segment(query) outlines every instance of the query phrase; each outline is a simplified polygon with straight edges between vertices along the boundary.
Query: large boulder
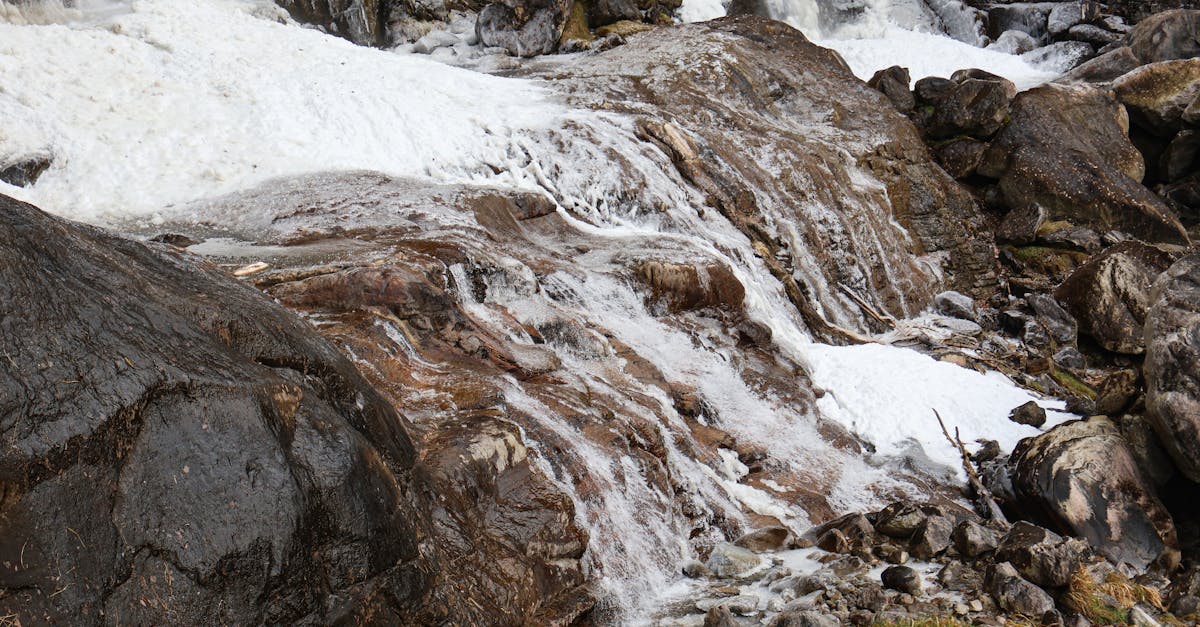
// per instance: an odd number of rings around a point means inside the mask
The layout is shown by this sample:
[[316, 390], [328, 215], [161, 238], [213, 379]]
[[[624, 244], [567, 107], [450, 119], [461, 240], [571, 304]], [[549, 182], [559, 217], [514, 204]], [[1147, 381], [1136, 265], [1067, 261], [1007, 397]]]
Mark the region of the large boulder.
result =
[[1103, 231], [1117, 230], [1152, 241], [1180, 243], [1188, 241], [1185, 229], [1166, 203], [1139, 183], [1146, 172], [1141, 154], [1128, 139], [1128, 119], [1124, 108], [1108, 93], [1091, 87], [1050, 84], [1020, 93], [1012, 102], [1010, 122], [998, 133], [976, 169], [979, 174], [998, 179], [1002, 197], [1012, 211], [1039, 216], [1028, 224], [1035, 230], [1043, 221], [1062, 221]]
[[287, 10], [294, 19], [300, 22], [319, 26], [332, 33], [363, 45], [381, 46], [390, 44], [387, 27], [390, 11], [389, 0], [276, 0], [277, 4]]
[[515, 56], [534, 56], [556, 51], [570, 15], [572, 0], [508, 0], [504, 2], [494, 2], [484, 7], [479, 13], [476, 23], [476, 35], [485, 46], [502, 47]]
[[71, 622], [103, 615], [108, 621], [145, 624], [356, 622], [372, 615], [400, 622], [420, 622], [434, 566], [417, 551], [428, 529], [410, 502], [410, 474], [416, 454], [403, 420], [336, 349], [294, 315], [178, 249], [147, 246], [53, 218], [30, 206], [0, 195], [0, 340], [6, 366], [0, 370], [0, 483], [4, 494], [0, 515], [0, 613], [23, 622]]
[[1144, 370], [1146, 381], [1146, 414], [1180, 472], [1193, 481], [1200, 481], [1200, 255], [1193, 254], [1180, 259], [1158, 278], [1151, 293], [1151, 305], [1145, 328], [1147, 349]]
[[1020, 520], [1013, 525], [1001, 539], [996, 549], [995, 558], [997, 563], [1004, 562], [1011, 564], [1022, 577], [1039, 586], [1054, 588], [1066, 586], [1075, 572], [1087, 557], [1088, 549], [1086, 544], [1076, 538], [1065, 538], [1045, 528]]
[[1170, 137], [1182, 129], [1184, 112], [1200, 93], [1200, 58], [1158, 62], [1142, 66], [1120, 77], [1111, 84], [1116, 96], [1129, 110], [1132, 122], [1155, 134]]
[[1177, 9], [1160, 12], [1137, 23], [1127, 37], [1128, 44], [1142, 63], [1151, 63], [1176, 59], [1186, 59], [1200, 56], [1200, 10]]
[[1127, 563], [1142, 571], [1155, 561], [1169, 568], [1179, 561], [1179, 549], [1173, 519], [1155, 494], [1154, 488], [1114, 423], [1103, 416], [1062, 424], [1041, 435], [1021, 441], [1010, 457], [1012, 485], [1023, 506], [1037, 508], [1042, 516], [1060, 525], [1071, 534], [1086, 539], [1092, 547], [1116, 563]]
[[1080, 332], [1089, 335], [1107, 350], [1127, 354], [1141, 354], [1145, 347], [1143, 328], [1151, 301], [1150, 291], [1155, 279], [1172, 264], [1173, 258], [1171, 254], [1155, 247], [1137, 242], [1123, 242], [1095, 256], [1068, 276], [1055, 291], [1055, 296], [1078, 321]]
[[937, 139], [966, 135], [983, 139], [990, 138], [1007, 120], [1009, 113], [1009, 104], [1017, 92], [1015, 85], [1006, 79], [996, 76], [988, 76], [981, 73], [977, 77], [969, 74], [953, 77], [955, 85], [937, 104], [926, 128], [930, 137]]
[[1112, 81], [1138, 67], [1142, 64], [1129, 46], [1122, 46], [1108, 51], [1082, 63], [1056, 80], [1058, 82], [1068, 83], [1075, 82], [1106, 83]]

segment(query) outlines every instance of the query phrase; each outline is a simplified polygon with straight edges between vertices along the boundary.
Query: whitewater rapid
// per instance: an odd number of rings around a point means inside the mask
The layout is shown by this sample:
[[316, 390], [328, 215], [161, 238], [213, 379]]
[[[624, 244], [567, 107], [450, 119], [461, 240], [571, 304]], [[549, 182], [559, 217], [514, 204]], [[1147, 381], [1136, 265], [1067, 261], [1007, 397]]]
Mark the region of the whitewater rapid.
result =
[[[52, 157], [52, 166], [33, 187], [22, 188], [0, 183], [0, 191], [71, 219], [119, 228], [185, 218], [205, 199], [252, 188], [281, 176], [364, 169], [436, 183], [472, 183], [541, 193], [588, 216], [577, 228], [618, 242], [649, 237], [669, 238], [706, 255], [741, 254], [722, 258], [739, 271], [751, 316], [772, 328], [781, 351], [806, 365], [815, 385], [825, 390], [817, 409], [876, 447], [872, 458], [837, 458], [799, 411], [755, 394], [730, 364], [729, 357], [694, 344], [687, 335], [656, 320], [637, 293], [599, 268], [585, 279], [557, 276], [589, 307], [578, 314], [609, 330], [671, 378], [699, 386], [722, 414], [740, 417], [732, 429], [739, 440], [759, 445], [786, 463], [800, 463], [825, 450], [840, 478], [829, 498], [838, 508], [863, 510], [880, 505], [877, 487], [897, 488], [886, 463], [907, 457], [949, 480], [958, 473], [958, 453], [941, 437], [932, 410], [951, 416], [966, 442], [985, 435], [1007, 447], [1038, 430], [1006, 420], [1009, 409], [1032, 399], [1054, 409], [1062, 405], [1034, 398], [999, 375], [984, 375], [893, 346], [831, 347], [813, 343], [769, 273], [737, 262], [755, 256], [742, 236], [713, 218], [697, 220], [698, 195], [682, 192], [654, 149], [634, 136], [634, 122], [616, 115], [573, 109], [546, 83], [485, 75], [437, 63], [425, 57], [360, 47], [296, 24], [270, 2], [245, 0], [142, 0], [133, 4], [96, 1], [55, 12], [12, 15], [0, 27], [0, 163], [37, 156]], [[630, 460], [611, 459], [581, 443], [575, 454], [587, 460], [608, 491], [596, 502], [580, 502], [580, 515], [599, 543], [620, 532], [629, 549], [595, 547], [592, 558], [613, 589], [645, 606], [674, 581], [677, 563], [688, 557], [687, 541], [669, 521], [646, 520], [644, 493], [622, 483]], [[1026, 86], [1049, 77], [1017, 59], [889, 22], [881, 31], [821, 35], [821, 43], [837, 48], [859, 76], [868, 77], [884, 61], [910, 65], [914, 78], [972, 66], [993, 70]], [[737, 482], [746, 469], [728, 458], [716, 469], [670, 452], [699, 492], [801, 526], [812, 521], [769, 493]], [[653, 215], [638, 215], [607, 203], [629, 183], [604, 163], [604, 151], [614, 151], [639, 166], [647, 193], [678, 214], [671, 231]], [[507, 401], [541, 417], [549, 414], [514, 386]], [[716, 5], [686, 3], [684, 16], [691, 19], [709, 18]], [[781, 6], [790, 22], [812, 28], [802, 6]], [[493, 294], [494, 299], [520, 312], [522, 295]], [[573, 494], [572, 477], [559, 475], [564, 490]]]

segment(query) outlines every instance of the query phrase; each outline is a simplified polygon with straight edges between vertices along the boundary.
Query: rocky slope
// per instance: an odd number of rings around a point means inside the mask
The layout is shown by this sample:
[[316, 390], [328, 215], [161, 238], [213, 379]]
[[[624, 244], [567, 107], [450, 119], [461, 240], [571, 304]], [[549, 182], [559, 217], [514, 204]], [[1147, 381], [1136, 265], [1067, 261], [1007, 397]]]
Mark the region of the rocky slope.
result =
[[[627, 185], [618, 195], [587, 197], [575, 171], [539, 171], [539, 191], [418, 180], [357, 171], [299, 175], [162, 213], [146, 245], [49, 217], [31, 206], [0, 196], [0, 343], [7, 363], [0, 373], [0, 614], [18, 621], [461, 624], [838, 624], [954, 615], [964, 620], [1168, 620], [1200, 610], [1195, 562], [1197, 282], [1188, 186], [1196, 175], [1190, 111], [1200, 84], [1187, 43], [1200, 19], [1174, 11], [1140, 23], [1104, 57], [1055, 83], [1019, 93], [1010, 81], [975, 69], [916, 81], [896, 67], [863, 85], [838, 57], [784, 24], [750, 16], [618, 34], [588, 54], [527, 60], [502, 71], [549, 84], [570, 106], [599, 113], [640, 143], [622, 154], [584, 123], [553, 136], [562, 152], [598, 161]], [[961, 493], [915, 455], [895, 464], [819, 408], [841, 392], [815, 387], [803, 347], [814, 338], [832, 343], [905, 341], [950, 363], [1002, 369], [1026, 386], [1063, 397], [1087, 419], [1065, 422], [1006, 451], [985, 443], [968, 463], [973, 489]], [[628, 20], [658, 21], [672, 7], [494, 4], [482, 9], [478, 37], [505, 34], [515, 55], [557, 49], [568, 27]], [[390, 3], [288, 3], [290, 12], [364, 43], [381, 44], [401, 20], [448, 20], [449, 7], [399, 17]], [[47, 167], [21, 162], [6, 181], [30, 186]], [[1046, 415], [1035, 403], [1013, 413], [1014, 421], [1042, 428]], [[1031, 28], [1059, 29], [1057, 7], [1036, 10]], [[931, 328], [906, 321], [932, 305], [941, 313]], [[1062, 33], [1103, 18], [1083, 14]]]

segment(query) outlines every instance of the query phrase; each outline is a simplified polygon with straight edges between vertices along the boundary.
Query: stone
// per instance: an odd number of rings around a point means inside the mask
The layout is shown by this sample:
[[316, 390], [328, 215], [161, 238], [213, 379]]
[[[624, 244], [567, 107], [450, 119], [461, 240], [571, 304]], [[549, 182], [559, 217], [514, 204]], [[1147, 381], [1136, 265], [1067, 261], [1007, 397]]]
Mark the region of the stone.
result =
[[53, 160], [48, 156], [35, 156], [7, 162], [0, 162], [0, 181], [19, 187], [27, 187], [34, 184], [50, 166]]
[[918, 596], [922, 593], [923, 585], [920, 575], [916, 570], [907, 566], [897, 565], [885, 568], [881, 574], [881, 581], [884, 587], [904, 593]]
[[1152, 486], [1158, 489], [1158, 494], [1168, 494], [1161, 489], [1178, 475], [1177, 469], [1147, 417], [1136, 414], [1123, 414], [1116, 420], [1119, 431], [1136, 463]]
[[1131, 48], [1127, 46], [1122, 46], [1102, 53], [1082, 63], [1060, 77], [1055, 81], [1066, 83], [1075, 82], [1108, 83], [1140, 66], [1141, 62]]
[[827, 551], [839, 553], [846, 553], [873, 545], [875, 529], [863, 514], [853, 513], [837, 518], [817, 526], [804, 535], [808, 537], [817, 539], [817, 546]]
[[739, 627], [740, 623], [736, 620], [728, 607], [724, 605], [719, 605], [709, 608], [704, 618], [703, 627]]
[[[1040, 586], [1047, 587], [1061, 587], [1068, 584], [1071, 576], [1087, 556], [1088, 552], [1085, 544], [1074, 538], [1067, 539], [1045, 528], [1023, 521], [1017, 521], [1002, 538], [997, 548], [995, 558], [997, 562], [1008, 562], [1020, 572], [1021, 576]], [[1014, 486], [1020, 480], [1014, 476]]]
[[1087, 368], [1087, 362], [1085, 356], [1076, 348], [1072, 346], [1065, 346], [1058, 350], [1052, 357], [1054, 363], [1064, 368], [1072, 370], [1082, 370]]
[[1163, 180], [1169, 182], [1177, 181], [1197, 171], [1197, 158], [1200, 154], [1200, 130], [1186, 129], [1176, 133], [1159, 159], [1159, 177]]
[[979, 571], [961, 561], [951, 560], [938, 572], [937, 580], [940, 585], [947, 590], [959, 592], [977, 592], [983, 588], [983, 576]]
[[996, 532], [973, 521], [963, 520], [954, 530], [952, 538], [955, 547], [959, 554], [968, 558], [975, 558], [995, 550], [999, 542], [999, 538]]
[[624, 21], [641, 22], [643, 16], [638, 3], [634, 0], [591, 0], [588, 15], [588, 24], [594, 28], [602, 27]]
[[1200, 31], [1200, 11], [1179, 9], [1164, 11], [1153, 15], [1137, 23], [1127, 36], [1130, 47], [1143, 64], [1179, 59], [1186, 59], [1200, 56], [1200, 40], [1197, 36]]
[[1064, 73], [1073, 69], [1095, 56], [1096, 50], [1092, 45], [1083, 41], [1061, 41], [1021, 54], [1020, 58], [1028, 64]]
[[756, 552], [776, 551], [786, 548], [792, 537], [791, 531], [785, 527], [779, 526], [771, 526], [749, 532], [741, 536], [734, 541], [734, 545]]
[[[1157, 492], [1130, 451], [1115, 424], [1106, 418], [1098, 417], [1061, 424], [1042, 435], [1020, 442], [1010, 459], [1014, 492], [1025, 505], [1036, 508], [1045, 516], [1063, 523], [1071, 533], [1087, 540], [1090, 545], [1117, 564], [1127, 563], [1141, 571], [1153, 563], [1169, 565], [1178, 562], [1178, 542], [1172, 517], [1156, 496]], [[1062, 586], [1072, 573], [1069, 555], [1063, 563], [1060, 539], [1049, 532], [1027, 525], [1010, 532], [1002, 544], [1002, 558], [1013, 562], [1026, 577], [1040, 584]]]
[[955, 178], [960, 180], [972, 177], [987, 147], [987, 143], [970, 137], [961, 137], [949, 140], [937, 146], [935, 152], [938, 161], [947, 172]]
[[1139, 67], [1113, 81], [1112, 88], [1118, 100], [1126, 106], [1134, 123], [1160, 136], [1172, 136], [1182, 128], [1184, 112], [1200, 93], [1200, 58], [1156, 62]]
[[511, 55], [527, 57], [550, 53], [557, 48], [568, 20], [572, 3], [568, 0], [509, 0], [505, 2], [494, 2], [480, 10], [476, 24], [476, 36], [484, 46], [505, 48]]
[[944, 315], [975, 322], [979, 322], [979, 314], [976, 304], [972, 298], [959, 292], [951, 291], [947, 291], [937, 294], [934, 298], [934, 306], [937, 312]]
[[1114, 43], [1120, 39], [1119, 35], [1103, 28], [1092, 24], [1078, 24], [1070, 28], [1067, 32], [1067, 36], [1071, 39], [1088, 43], [1097, 48], [1101, 48], [1107, 45]]
[[1157, 248], [1137, 242], [1124, 242], [1105, 250], [1074, 271], [1055, 291], [1054, 295], [1078, 321], [1080, 333], [1089, 335], [1107, 350], [1125, 354], [1140, 354], [1144, 351], [1145, 341], [1143, 328], [1150, 303], [1150, 290], [1157, 276], [1169, 267], [1172, 261], [1171, 255]]
[[919, 559], [929, 560], [945, 551], [951, 544], [951, 536], [953, 532], [954, 524], [950, 519], [939, 515], [934, 515], [926, 518], [917, 528], [913, 534], [910, 548], [913, 556]]
[[1046, 413], [1044, 409], [1034, 401], [1030, 401], [1012, 410], [1009, 415], [1009, 420], [1018, 424], [1032, 426], [1039, 429], [1046, 421]]
[[956, 83], [950, 79], [938, 77], [925, 77], [917, 81], [914, 85], [914, 94], [917, 100], [922, 103], [935, 105], [940, 103], [948, 97], [955, 90]]
[[1009, 30], [1004, 32], [991, 43], [987, 47], [987, 49], [1007, 54], [1020, 55], [1035, 49], [1042, 44], [1037, 39], [1025, 32], [1020, 30]]
[[930, 137], [937, 139], [965, 135], [981, 139], [990, 138], [1008, 119], [1009, 104], [1016, 94], [1016, 87], [1010, 80], [998, 78], [992, 79], [966, 78], [958, 82], [946, 97], [936, 104], [933, 115], [925, 130]]
[[1011, 120], [994, 138], [976, 170], [981, 175], [998, 179], [1001, 196], [1012, 211], [1042, 215], [1042, 221], [1061, 221], [1102, 231], [1119, 230], [1149, 241], [1179, 243], [1189, 241], [1180, 220], [1161, 199], [1138, 183], [1146, 173], [1142, 155], [1127, 137], [1128, 122], [1123, 106], [1109, 94], [1091, 87], [1049, 84], [1020, 93], [1011, 104]]
[[1138, 372], [1132, 369], [1122, 369], [1108, 373], [1097, 387], [1095, 402], [1095, 413], [1107, 416], [1115, 416], [1124, 411], [1141, 392]]
[[1187, 594], [1179, 596], [1171, 605], [1170, 612], [1179, 618], [1184, 619], [1200, 614], [1200, 597], [1194, 595]]
[[1071, 344], [1075, 342], [1078, 329], [1078, 325], [1073, 316], [1063, 308], [1053, 296], [1046, 294], [1033, 294], [1028, 296], [1026, 300], [1037, 316], [1038, 321], [1047, 329], [1054, 341], [1060, 344]]
[[868, 82], [868, 86], [883, 93], [899, 111], [904, 112], [911, 111], [915, 105], [915, 100], [912, 92], [909, 87], [911, 80], [908, 69], [897, 66], [893, 66], [876, 72]]
[[718, 578], [735, 578], [744, 576], [762, 566], [763, 562], [762, 558], [753, 552], [729, 543], [719, 543], [714, 547], [706, 564], [707, 568]]
[[[410, 498], [417, 455], [404, 420], [341, 353], [304, 321], [245, 284], [175, 248], [134, 242], [50, 216], [31, 206], [0, 195], [0, 302], [6, 303], [0, 333], [6, 364], [0, 379], [0, 415], [5, 423], [0, 449], [0, 476], [5, 488], [0, 523], [0, 614], [69, 624], [85, 616], [132, 624], [299, 623], [353, 622], [360, 607], [413, 624], [432, 620], [420, 610], [438, 569], [433, 553], [417, 550], [431, 529]], [[139, 599], [172, 600], [144, 604]]]
[[1146, 383], [1146, 416], [1181, 474], [1193, 481], [1200, 481], [1200, 317], [1196, 312], [1200, 299], [1200, 255], [1192, 254], [1181, 258], [1157, 279], [1148, 298], [1151, 304], [1145, 327], [1147, 348], [1143, 371]]
[[1050, 11], [1047, 18], [1047, 29], [1049, 34], [1056, 37], [1068, 32], [1073, 27], [1091, 22], [1100, 16], [1096, 2], [1086, 0], [1082, 1], [1057, 3]]
[[1054, 611], [1055, 605], [1053, 598], [1038, 586], [1024, 579], [1010, 563], [1002, 562], [989, 567], [986, 579], [987, 590], [993, 596], [1000, 607], [1007, 611], [1022, 615], [1040, 617], [1048, 612]]

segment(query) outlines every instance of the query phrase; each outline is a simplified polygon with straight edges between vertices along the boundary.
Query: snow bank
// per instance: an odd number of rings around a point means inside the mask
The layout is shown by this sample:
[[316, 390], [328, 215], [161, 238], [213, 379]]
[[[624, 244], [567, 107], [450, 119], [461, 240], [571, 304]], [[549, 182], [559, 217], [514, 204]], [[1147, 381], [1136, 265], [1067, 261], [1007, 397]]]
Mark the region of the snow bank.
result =
[[0, 191], [76, 219], [98, 223], [119, 215], [149, 217], [167, 205], [246, 188], [275, 176], [314, 171], [364, 168], [443, 181], [477, 181], [533, 188], [536, 184], [520, 167], [529, 132], [560, 125], [566, 111], [532, 83], [451, 68], [417, 55], [402, 55], [362, 47], [284, 22], [282, 13], [269, 2], [146, 0], [129, 5], [130, 11], [89, 21], [32, 26], [0, 23], [0, 158], [51, 153], [55, 162], [34, 187], [25, 190], [0, 183]]
[[[1051, 410], [1063, 409], [1063, 402], [1042, 400], [1019, 388], [999, 373], [982, 374], [903, 348], [875, 344], [841, 347], [814, 344], [804, 349], [814, 383], [828, 392], [817, 403], [822, 415], [837, 421], [875, 446], [877, 454], [884, 456], [908, 456], [918, 460], [925, 456], [931, 462], [953, 469], [960, 467], [959, 455], [944, 437], [932, 411], [937, 409], [951, 433], [958, 427], [964, 443], [973, 449], [977, 438], [996, 439], [1004, 450], [1010, 450], [1020, 439], [1040, 433], [1039, 429], [1011, 422], [1007, 417], [1011, 409], [1032, 400]], [[1057, 411], [1050, 411], [1045, 429], [1077, 416]]]

